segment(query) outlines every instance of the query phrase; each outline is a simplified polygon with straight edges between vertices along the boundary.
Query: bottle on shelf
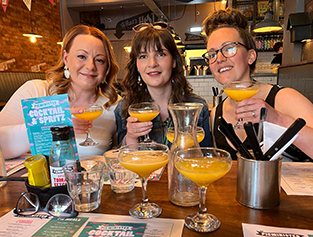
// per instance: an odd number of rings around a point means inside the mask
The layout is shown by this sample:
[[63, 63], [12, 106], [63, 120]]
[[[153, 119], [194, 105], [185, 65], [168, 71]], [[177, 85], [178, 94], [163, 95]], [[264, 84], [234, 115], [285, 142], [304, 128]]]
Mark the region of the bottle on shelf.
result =
[[284, 3], [282, 2], [280, 2], [279, 11], [279, 16], [282, 17], [284, 16]]
[[61, 125], [59, 126], [54, 126], [50, 128], [52, 135], [53, 140], [49, 155], [50, 176], [51, 180], [51, 187], [66, 185], [66, 182], [62, 167], [67, 163], [76, 161], [75, 153], [72, 145], [69, 139], [69, 135], [70, 127], [68, 126]]

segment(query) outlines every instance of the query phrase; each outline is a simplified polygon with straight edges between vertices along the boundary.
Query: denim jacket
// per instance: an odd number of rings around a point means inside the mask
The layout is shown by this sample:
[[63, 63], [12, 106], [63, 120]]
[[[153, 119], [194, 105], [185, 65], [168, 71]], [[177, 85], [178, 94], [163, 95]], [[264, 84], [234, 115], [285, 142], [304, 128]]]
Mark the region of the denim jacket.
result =
[[[200, 144], [201, 147], [211, 147], [212, 143], [210, 131], [209, 126], [209, 116], [208, 105], [204, 99], [200, 97], [193, 93], [187, 98], [186, 102], [202, 103], [204, 105], [199, 116], [198, 124], [196, 125], [203, 128], [205, 132], [205, 138]], [[124, 138], [127, 132], [127, 123], [126, 118], [122, 114], [122, 107], [125, 100], [121, 99], [116, 107], [114, 112], [117, 130], [117, 137], [119, 145], [125, 145]], [[152, 120], [153, 124], [152, 130], [149, 134], [149, 137], [154, 141], [158, 143], [164, 144], [164, 137], [160, 115]], [[168, 143], [169, 147], [172, 144]], [[173, 123], [169, 126], [173, 126]]]

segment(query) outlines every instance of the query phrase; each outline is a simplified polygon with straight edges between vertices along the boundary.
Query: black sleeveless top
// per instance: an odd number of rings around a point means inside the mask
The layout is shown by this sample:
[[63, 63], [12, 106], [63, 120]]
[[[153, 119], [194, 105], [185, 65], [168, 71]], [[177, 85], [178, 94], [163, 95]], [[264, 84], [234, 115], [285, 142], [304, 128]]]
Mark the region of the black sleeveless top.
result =
[[[218, 124], [218, 120], [219, 116], [223, 116], [223, 104], [225, 100], [224, 99], [217, 107], [215, 112], [214, 125], [214, 134], [216, 145], [218, 148], [223, 149], [227, 151], [231, 154], [233, 160], [237, 160], [237, 155], [236, 157], [237, 150], [235, 150], [228, 144], [226, 139], [223, 134], [220, 133], [217, 128], [216, 124]], [[295, 161], [311, 161], [311, 160], [308, 156], [295, 146], [293, 145], [292, 145], [286, 149], [285, 152], [288, 157], [289, 158]], [[274, 85], [270, 91], [266, 99], [265, 100], [268, 104], [274, 108], [275, 97], [278, 91], [284, 88], [278, 85]], [[248, 149], [252, 149], [249, 142], [247, 138], [246, 138], [243, 143]], [[255, 124], [254, 125], [257, 132], [258, 130], [258, 123], [257, 123]]]

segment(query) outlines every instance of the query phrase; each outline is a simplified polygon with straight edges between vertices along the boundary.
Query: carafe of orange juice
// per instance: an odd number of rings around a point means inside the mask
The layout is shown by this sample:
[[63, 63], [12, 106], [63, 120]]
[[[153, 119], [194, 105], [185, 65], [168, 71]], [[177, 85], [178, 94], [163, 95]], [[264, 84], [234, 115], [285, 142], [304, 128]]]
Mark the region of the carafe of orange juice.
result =
[[197, 138], [196, 129], [200, 113], [203, 105], [199, 103], [177, 103], [175, 104], [169, 104], [168, 108], [172, 116], [174, 124], [174, 129], [175, 131], [173, 145], [172, 143], [170, 154], [170, 160], [168, 164], [168, 180], [169, 200], [174, 204], [180, 206], [193, 206], [198, 205], [199, 201], [198, 187], [195, 183], [188, 179], [183, 176], [176, 168], [174, 164], [174, 154], [177, 150], [194, 147], [200, 147]]

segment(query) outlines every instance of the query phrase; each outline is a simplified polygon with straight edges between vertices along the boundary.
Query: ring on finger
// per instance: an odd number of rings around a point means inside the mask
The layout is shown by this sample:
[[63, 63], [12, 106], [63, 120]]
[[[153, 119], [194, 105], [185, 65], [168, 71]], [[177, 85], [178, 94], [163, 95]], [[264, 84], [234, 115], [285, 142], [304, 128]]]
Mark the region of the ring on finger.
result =
[[252, 117], [255, 117], [255, 113], [256, 112], [252, 111]]
[[135, 133], [137, 133], [137, 129], [134, 129]]

